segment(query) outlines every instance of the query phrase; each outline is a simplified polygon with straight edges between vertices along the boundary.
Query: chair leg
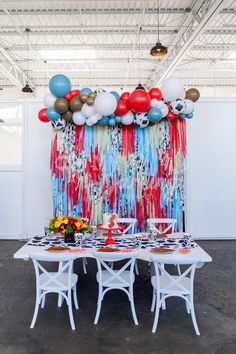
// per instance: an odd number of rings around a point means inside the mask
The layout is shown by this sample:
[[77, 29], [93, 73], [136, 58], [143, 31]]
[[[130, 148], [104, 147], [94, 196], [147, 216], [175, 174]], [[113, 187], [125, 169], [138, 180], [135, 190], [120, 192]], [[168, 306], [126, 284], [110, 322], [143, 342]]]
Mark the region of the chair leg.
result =
[[138, 325], [138, 322], [135, 309], [134, 302], [133, 293], [133, 289], [131, 288], [129, 293], [130, 293], [129, 299], [130, 301], [131, 309], [133, 318], [135, 325]]
[[[186, 310], [189, 315], [190, 313], [190, 307], [188, 301], [185, 301], [186, 305]], [[186, 297], [189, 301], [189, 297], [187, 296]]]
[[181, 265], [177, 264], [177, 270], [179, 277], [181, 275], [181, 271], [180, 266]]
[[100, 291], [99, 289], [99, 292], [97, 304], [97, 309], [95, 318], [94, 323], [96, 325], [98, 323], [100, 315], [101, 310], [102, 298], [102, 290]]
[[[165, 299], [163, 299], [161, 303], [162, 307], [162, 310], [166, 310], [166, 303]], [[164, 294], [163, 297], [164, 298]]]
[[32, 320], [30, 327], [31, 329], [34, 328], [36, 321], [38, 313], [40, 303], [39, 300], [39, 296], [37, 296], [36, 299], [34, 312]]
[[139, 275], [138, 264], [137, 259], [135, 262], [135, 271], [136, 275]]
[[44, 308], [45, 306], [46, 295], [44, 295], [41, 300], [41, 308]]
[[71, 295], [71, 291], [69, 291], [67, 296], [68, 296], [67, 304], [68, 306], [68, 310], [70, 322], [72, 330], [75, 330], [75, 326], [73, 314], [72, 307]]
[[75, 308], [78, 310], [79, 308], [77, 294], [76, 284], [73, 289], [73, 296]]
[[156, 305], [154, 319], [152, 330], [152, 333], [155, 333], [157, 328], [159, 316], [160, 308], [160, 296], [157, 292], [156, 295]]
[[86, 258], [82, 258], [83, 270], [84, 274], [87, 274], [87, 270], [86, 265], [87, 263]]
[[62, 307], [63, 301], [64, 301], [64, 297], [60, 294], [58, 294], [58, 307]]
[[192, 321], [195, 331], [196, 335], [198, 335], [199, 337], [200, 333], [197, 323], [195, 313], [193, 301], [193, 298], [191, 298], [190, 313], [191, 313]]
[[156, 300], [156, 291], [153, 287], [152, 303], [151, 306], [151, 312], [154, 312]]

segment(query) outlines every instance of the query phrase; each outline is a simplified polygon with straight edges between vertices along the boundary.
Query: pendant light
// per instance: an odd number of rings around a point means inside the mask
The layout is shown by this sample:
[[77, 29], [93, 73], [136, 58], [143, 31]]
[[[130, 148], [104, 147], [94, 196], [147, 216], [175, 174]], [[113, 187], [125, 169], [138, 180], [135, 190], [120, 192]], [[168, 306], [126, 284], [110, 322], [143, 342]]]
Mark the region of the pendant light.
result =
[[140, 33], [142, 29], [140, 26], [139, 31], [139, 63], [138, 61], [139, 65], [139, 83], [137, 87], [136, 86], [135, 90], [142, 89], [140, 90], [145, 90], [144, 86], [140, 83], [141, 79], [140, 81], [140, 57], [141, 59], [140, 54]]
[[29, 86], [28, 79], [28, 48], [29, 50], [28, 41], [28, 35], [30, 31], [29, 27], [28, 29], [27, 27], [25, 30], [27, 37], [27, 55], [26, 62], [27, 66], [26, 73], [26, 83], [24, 87], [22, 88], [22, 92], [27, 93], [32, 93], [33, 91], [31, 87]]
[[157, 5], [158, 11], [158, 40], [155, 46], [151, 48], [150, 53], [150, 55], [158, 57], [161, 57], [167, 54], [168, 51], [166, 47], [161, 44], [159, 37], [160, 18], [160, 5], [159, 0], [158, 1]]

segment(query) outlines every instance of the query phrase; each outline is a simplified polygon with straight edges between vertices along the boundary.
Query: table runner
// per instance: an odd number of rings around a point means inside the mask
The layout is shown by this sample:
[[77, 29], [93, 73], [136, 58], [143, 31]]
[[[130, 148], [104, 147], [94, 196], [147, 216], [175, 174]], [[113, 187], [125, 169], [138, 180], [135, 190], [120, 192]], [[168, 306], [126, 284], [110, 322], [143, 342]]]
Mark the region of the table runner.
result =
[[[76, 242], [74, 243], [65, 243], [63, 237], [49, 236], [34, 236], [31, 240], [27, 242], [27, 245], [36, 246], [48, 246], [57, 245], [68, 246], [72, 248], [83, 246], [81, 247], [86, 248], [92, 248], [107, 247], [106, 243], [105, 245], [106, 236], [100, 236], [95, 238], [83, 236], [81, 244], [80, 239], [75, 236]], [[154, 240], [143, 238], [141, 242], [141, 249], [144, 249], [150, 247], [178, 248], [184, 248], [184, 237], [176, 238], [169, 237], [165, 239]], [[138, 248], [139, 244], [135, 236], [130, 235], [130, 237], [124, 236], [113, 237], [116, 243], [114, 246], [121, 248]], [[189, 248], [193, 248], [197, 247], [197, 244], [192, 240]]]

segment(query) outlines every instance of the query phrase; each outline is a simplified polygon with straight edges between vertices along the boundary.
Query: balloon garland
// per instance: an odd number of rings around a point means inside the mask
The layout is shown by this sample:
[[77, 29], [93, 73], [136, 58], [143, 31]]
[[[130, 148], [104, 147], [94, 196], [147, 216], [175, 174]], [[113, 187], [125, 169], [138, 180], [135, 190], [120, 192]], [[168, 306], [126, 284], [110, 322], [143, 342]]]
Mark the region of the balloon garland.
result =
[[161, 89], [157, 88], [152, 88], [147, 92], [141, 89], [137, 89], [130, 93], [125, 91], [121, 96], [116, 91], [108, 92], [99, 88], [93, 92], [90, 88], [86, 88], [71, 90], [71, 82], [64, 74], [54, 75], [50, 80], [49, 85], [50, 92], [44, 98], [45, 107], [40, 110], [38, 114], [39, 121], [46, 123], [50, 122], [55, 130], [63, 129], [67, 122], [73, 121], [74, 125], [84, 125], [91, 126], [97, 124], [104, 126], [114, 126], [117, 124], [129, 125], [134, 124], [138, 127], [143, 128], [156, 123], [165, 118], [171, 121], [177, 118], [184, 119], [189, 119], [193, 118], [194, 104], [199, 98], [201, 93], [195, 88], [191, 88], [185, 91], [183, 84], [178, 78], [172, 77], [167, 78], [163, 83]]

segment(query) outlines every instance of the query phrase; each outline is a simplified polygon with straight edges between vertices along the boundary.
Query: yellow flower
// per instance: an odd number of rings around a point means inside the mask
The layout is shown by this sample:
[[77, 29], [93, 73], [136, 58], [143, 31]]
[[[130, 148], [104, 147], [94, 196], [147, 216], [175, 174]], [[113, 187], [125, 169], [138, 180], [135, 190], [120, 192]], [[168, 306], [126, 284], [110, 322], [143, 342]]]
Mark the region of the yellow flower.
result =
[[59, 228], [61, 224], [61, 221], [57, 220], [59, 221], [55, 221], [55, 224], [54, 224], [56, 228]]
[[78, 231], [81, 227], [82, 225], [82, 222], [79, 221], [78, 220], [75, 224], [77, 228]]

